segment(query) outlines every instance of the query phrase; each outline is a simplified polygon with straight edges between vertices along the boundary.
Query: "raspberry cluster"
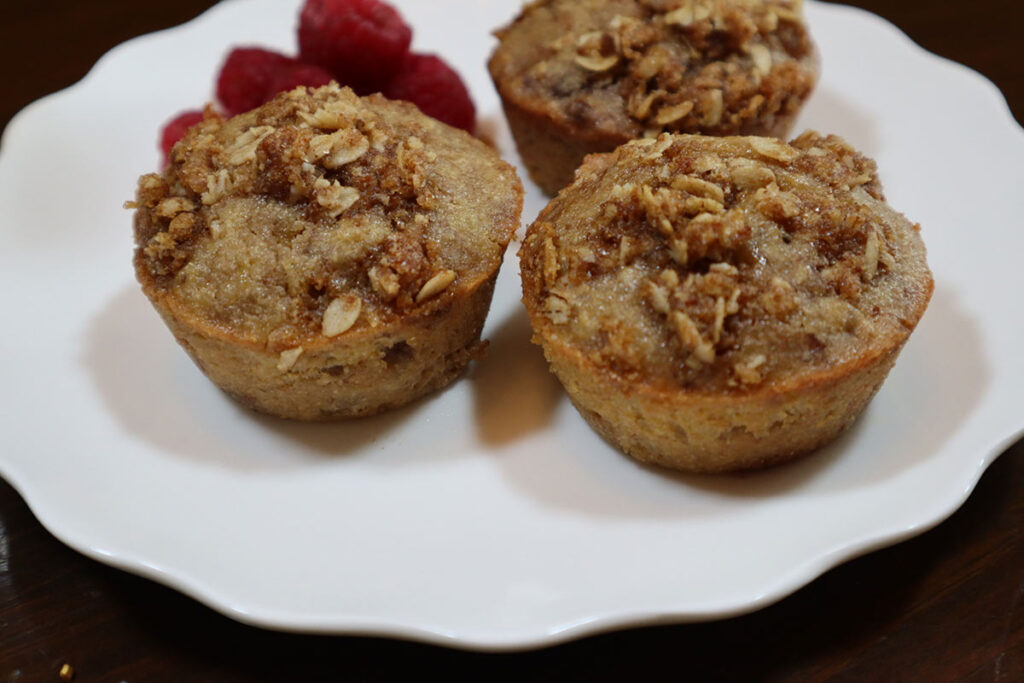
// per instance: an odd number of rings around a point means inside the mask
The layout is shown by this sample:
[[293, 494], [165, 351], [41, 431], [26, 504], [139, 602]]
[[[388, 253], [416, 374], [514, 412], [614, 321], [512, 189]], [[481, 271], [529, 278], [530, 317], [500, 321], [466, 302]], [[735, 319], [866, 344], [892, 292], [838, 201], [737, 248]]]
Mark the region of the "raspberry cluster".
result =
[[[318, 87], [335, 80], [363, 95], [378, 91], [392, 99], [400, 99], [414, 103], [426, 114], [453, 126], [472, 132], [475, 125], [475, 109], [467, 89], [458, 74], [438, 56], [410, 53], [412, 31], [395, 8], [380, 0], [306, 0], [300, 14], [298, 32], [299, 56], [294, 57], [257, 47], [234, 48], [228, 55], [217, 77], [216, 96], [220, 107], [226, 115], [233, 116], [260, 106], [281, 92], [300, 86]], [[191, 126], [202, 119], [202, 112], [187, 110], [164, 126], [161, 142], [165, 163], [173, 146]]]
[[225, 61], [217, 78], [216, 95], [222, 109], [227, 115], [232, 116], [251, 110], [270, 100], [279, 92], [302, 85], [316, 87], [328, 84], [334, 79], [333, 74], [322, 68], [276, 52], [257, 47], [233, 48]]

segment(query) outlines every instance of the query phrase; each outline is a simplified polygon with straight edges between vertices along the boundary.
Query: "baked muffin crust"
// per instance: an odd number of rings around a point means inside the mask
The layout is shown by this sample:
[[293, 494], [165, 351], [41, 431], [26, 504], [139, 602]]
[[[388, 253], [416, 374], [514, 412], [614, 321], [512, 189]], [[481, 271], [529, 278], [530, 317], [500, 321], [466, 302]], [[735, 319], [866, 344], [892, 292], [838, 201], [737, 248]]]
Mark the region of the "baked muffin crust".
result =
[[[143, 288], [201, 367], [223, 388], [265, 412], [307, 419], [365, 414], [408, 401], [452, 379], [476, 351], [493, 281], [519, 217], [522, 190], [513, 170], [478, 140], [421, 115], [414, 107], [375, 96], [363, 99], [334, 85], [308, 92], [303, 87], [281, 95], [263, 107], [226, 121], [212, 112], [175, 147], [166, 172], [141, 177], [135, 203], [136, 271]], [[406, 386], [394, 366], [402, 359], [414, 374]], [[222, 350], [216, 363], [196, 348], [212, 344]], [[248, 362], [266, 368], [265, 376], [238, 363], [249, 355]], [[296, 388], [304, 382], [323, 391]]]
[[[818, 78], [815, 51], [802, 20], [802, 0], [543, 0], [529, 4], [512, 24], [496, 33], [501, 43], [488, 64], [531, 175], [550, 195], [566, 184], [586, 153], [610, 151], [627, 140], [666, 131], [724, 135], [747, 134], [784, 136]], [[556, 174], [552, 167], [560, 164], [558, 140], [569, 139], [579, 148]], [[555, 158], [545, 158], [532, 144], [556, 150]]]
[[525, 301], [539, 342], [583, 414], [605, 435], [635, 457], [686, 469], [717, 471], [768, 464], [816, 448], [848, 426], [874, 393], [926, 307], [933, 287], [918, 229], [885, 204], [875, 164], [837, 137], [807, 132], [789, 144], [768, 137], [669, 136], [635, 141], [610, 154], [589, 156], [573, 184], [548, 205], [529, 230], [521, 254]]

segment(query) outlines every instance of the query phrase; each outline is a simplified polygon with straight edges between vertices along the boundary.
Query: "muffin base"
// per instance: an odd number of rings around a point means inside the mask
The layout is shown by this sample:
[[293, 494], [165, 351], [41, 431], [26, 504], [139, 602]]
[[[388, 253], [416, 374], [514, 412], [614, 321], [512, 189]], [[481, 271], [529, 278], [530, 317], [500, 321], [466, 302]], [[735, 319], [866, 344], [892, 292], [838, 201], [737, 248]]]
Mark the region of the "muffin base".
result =
[[[573, 181], [576, 171], [588, 154], [610, 152], [634, 138], [620, 134], [613, 134], [595, 129], [582, 130], [568, 127], [550, 116], [519, 105], [510, 98], [502, 97], [503, 109], [521, 159], [532, 181], [548, 196], [553, 196]], [[779, 114], [763, 118], [729, 134], [764, 136], [785, 139], [789, 134], [799, 115], [799, 111], [790, 114]]]
[[507, 99], [503, 99], [503, 109], [521, 159], [531, 179], [547, 196], [554, 196], [559, 190], [572, 182], [576, 170], [588, 154], [610, 151], [630, 140], [625, 136], [603, 134], [595, 130], [581, 134], [565, 128], [545, 115], [532, 112]]
[[809, 453], [834, 440], [855, 421], [879, 389], [894, 364], [902, 345], [874, 357], [862, 357], [787, 385], [772, 385], [754, 391], [708, 394], [665, 389], [623, 380], [603, 369], [594, 367], [578, 352], [555, 341], [543, 340], [542, 344], [551, 369], [560, 380], [581, 416], [608, 442], [639, 461], [692, 473], [720, 473], [761, 468], [788, 461]]
[[239, 402], [259, 412], [290, 419], [320, 421], [366, 416], [401, 406], [449, 385], [483, 349], [480, 335], [489, 307], [497, 274], [452, 296], [439, 298], [414, 317], [403, 318], [400, 324], [352, 333], [303, 345], [303, 351], [291, 368], [279, 369], [282, 354], [234, 337], [213, 325], [192, 321], [166, 297], [153, 298], [155, 306], [181, 346], [210, 380]]

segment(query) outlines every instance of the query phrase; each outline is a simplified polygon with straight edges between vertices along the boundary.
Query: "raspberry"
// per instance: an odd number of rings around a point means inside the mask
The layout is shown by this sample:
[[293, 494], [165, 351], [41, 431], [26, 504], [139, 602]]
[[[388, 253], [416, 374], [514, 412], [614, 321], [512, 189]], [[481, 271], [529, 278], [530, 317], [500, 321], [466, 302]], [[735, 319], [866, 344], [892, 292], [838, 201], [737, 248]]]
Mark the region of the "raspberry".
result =
[[390, 99], [405, 100], [417, 105], [422, 112], [452, 126], [457, 127], [472, 133], [475, 127], [475, 107], [463, 82], [457, 73], [436, 55], [409, 54], [398, 75], [383, 89], [383, 94]]
[[413, 32], [395, 9], [379, 0], [307, 0], [301, 12], [298, 33], [300, 60], [323, 67], [332, 73], [342, 85], [347, 85], [363, 95], [380, 90], [381, 86], [398, 73], [407, 54]]
[[222, 67], [217, 80], [216, 95], [222, 107], [230, 117], [253, 109], [265, 102], [269, 82], [274, 76], [294, 61], [285, 55], [265, 49], [252, 47], [232, 49]]
[[332, 74], [317, 66], [296, 62], [294, 65], [275, 74], [268, 85], [267, 94], [267, 101], [280, 92], [288, 91], [300, 86], [318, 87], [329, 84], [334, 79]]
[[217, 97], [226, 114], [233, 116], [253, 109], [272, 99], [277, 93], [301, 85], [316, 86], [325, 85], [333, 79], [330, 73], [318, 67], [306, 64], [285, 55], [261, 48], [236, 48], [230, 52], [220, 72], [217, 82]]
[[168, 165], [171, 150], [178, 141], [183, 138], [190, 127], [202, 121], [204, 116], [203, 111], [193, 110], [189, 110], [179, 114], [165, 125], [162, 131], [160, 145], [163, 155], [164, 165]]

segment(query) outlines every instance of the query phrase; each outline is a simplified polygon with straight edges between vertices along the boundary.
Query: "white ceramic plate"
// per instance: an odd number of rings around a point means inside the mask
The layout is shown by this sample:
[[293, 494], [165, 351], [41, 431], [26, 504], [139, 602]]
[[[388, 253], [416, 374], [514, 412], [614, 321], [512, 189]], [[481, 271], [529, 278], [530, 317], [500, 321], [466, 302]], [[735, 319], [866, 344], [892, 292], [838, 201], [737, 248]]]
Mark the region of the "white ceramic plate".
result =
[[[219, 63], [230, 44], [261, 44], [291, 50], [298, 1], [233, 0], [178, 28], [131, 41], [107, 54], [81, 83], [26, 108], [6, 130], [0, 161], [0, 278], [6, 331], [0, 337], [1, 470], [52, 533], [88, 556], [171, 585], [238, 620], [280, 629], [398, 636], [469, 648], [500, 649], [545, 645], [613, 627], [722, 617], [755, 609], [791, 593], [842, 560], [920, 532], [944, 519], [964, 501], [985, 468], [1024, 428], [1024, 362], [1019, 343], [1024, 160], [1024, 138], [996, 88], [975, 73], [921, 51], [894, 27], [860, 10], [808, 3], [809, 20], [823, 54], [824, 78], [802, 120], [802, 125], [840, 133], [878, 160], [891, 203], [922, 224], [937, 285], [931, 307], [883, 389], [853, 431], [823, 452], [794, 465], [743, 478], [685, 477], [639, 466], [602, 443], [579, 418], [547, 371], [519, 306], [516, 258], [506, 262], [485, 334], [492, 341], [488, 357], [448, 391], [386, 416], [336, 425], [304, 425], [257, 417], [227, 400], [188, 362], [132, 280], [130, 214], [120, 208], [139, 174], [157, 166], [156, 132], [171, 114], [206, 101]], [[505, 23], [518, 10], [517, 0], [396, 2], [416, 29], [416, 48], [444, 53], [467, 77], [484, 121], [509, 159], [516, 158], [483, 64], [493, 42], [484, 29]], [[531, 221], [544, 201], [532, 187], [523, 219]]]

